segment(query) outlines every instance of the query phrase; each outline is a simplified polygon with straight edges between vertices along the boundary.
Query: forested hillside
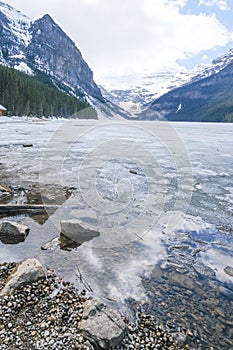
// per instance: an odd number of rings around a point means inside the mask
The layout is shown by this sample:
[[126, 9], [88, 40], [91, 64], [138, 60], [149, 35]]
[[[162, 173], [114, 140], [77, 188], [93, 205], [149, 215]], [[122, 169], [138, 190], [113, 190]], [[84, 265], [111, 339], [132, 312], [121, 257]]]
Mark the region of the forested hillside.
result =
[[149, 113], [155, 111], [167, 119], [173, 121], [190, 121], [213, 122], [233, 122], [233, 62], [231, 62], [218, 72], [197, 81], [191, 82], [171, 91], [155, 100], [150, 106]]
[[[7, 114], [10, 116], [36, 116], [40, 117], [44, 116], [47, 117], [51, 116], [62, 117], [70, 117], [79, 111], [85, 108], [90, 107], [88, 103], [82, 100], [80, 100], [61, 91], [55, 87], [49, 77], [41, 73], [36, 77], [29, 76], [12, 68], [9, 68], [4, 66], [0, 66], [0, 104], [4, 105], [7, 109]], [[89, 113], [85, 113], [85, 118], [97, 118], [97, 114], [93, 109], [89, 108]]]

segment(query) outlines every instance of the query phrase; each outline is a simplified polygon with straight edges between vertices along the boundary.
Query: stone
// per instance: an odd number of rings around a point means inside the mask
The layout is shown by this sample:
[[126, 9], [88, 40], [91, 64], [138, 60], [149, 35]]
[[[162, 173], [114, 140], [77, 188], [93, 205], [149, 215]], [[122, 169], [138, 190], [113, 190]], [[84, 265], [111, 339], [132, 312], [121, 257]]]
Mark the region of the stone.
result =
[[46, 242], [42, 247], [41, 245], [41, 250], [48, 250], [53, 251], [59, 247], [59, 241], [58, 237], [55, 238], [51, 240], [52, 241]]
[[124, 338], [128, 331], [128, 327], [122, 319], [119, 313], [118, 313], [105, 304], [97, 300], [93, 299], [91, 300], [87, 300], [84, 304], [84, 308], [82, 321], [79, 324], [79, 328], [82, 332], [83, 336], [88, 340], [93, 343], [94, 346], [101, 349], [108, 349], [113, 348], [119, 344]]
[[0, 192], [5, 192], [12, 193], [13, 192], [11, 188], [5, 185], [1, 184], [0, 185]]
[[62, 220], [61, 223], [61, 231], [60, 238], [61, 246], [62, 248], [72, 246], [73, 242], [77, 247], [85, 242], [89, 241], [96, 237], [100, 236], [100, 232], [96, 230], [92, 230], [89, 226], [79, 220], [75, 219], [70, 219], [72, 220]]
[[226, 266], [224, 269], [224, 271], [228, 276], [233, 277], [233, 267], [229, 266]]
[[9, 222], [5, 221], [0, 224], [0, 239], [3, 243], [8, 244], [15, 244], [21, 242], [23, 242], [26, 238], [30, 230], [27, 226], [16, 222]]
[[16, 267], [12, 272], [9, 277], [5, 285], [1, 291], [0, 292], [0, 296], [4, 296], [12, 293], [19, 288], [24, 285], [30, 284], [39, 280], [46, 277], [46, 269], [37, 259], [33, 258], [29, 259], [27, 259], [23, 261], [18, 265]]
[[27, 143], [23, 144], [24, 149], [25, 148], [28, 148], [33, 147], [33, 144], [29, 143]]
[[9, 201], [13, 196], [13, 192], [8, 186], [0, 184], [0, 201], [1, 203], [5, 203]]

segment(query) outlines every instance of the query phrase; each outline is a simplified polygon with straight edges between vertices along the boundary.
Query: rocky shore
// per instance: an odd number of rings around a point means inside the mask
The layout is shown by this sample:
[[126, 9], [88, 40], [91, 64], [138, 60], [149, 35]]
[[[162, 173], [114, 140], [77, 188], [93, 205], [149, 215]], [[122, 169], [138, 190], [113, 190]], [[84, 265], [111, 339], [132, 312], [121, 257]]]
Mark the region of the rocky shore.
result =
[[[109, 318], [117, 324], [124, 324], [125, 330], [119, 338], [103, 340], [103, 334], [100, 334], [101, 341], [97, 343], [98, 333], [91, 339], [90, 334], [85, 333], [85, 326], [81, 324], [85, 318], [85, 312], [90, 317], [94, 316], [93, 307], [87, 312], [86, 303], [91, 302], [85, 296], [84, 290], [80, 293], [74, 286], [58, 277], [52, 271], [46, 270], [46, 275], [37, 280], [21, 284], [21, 277], [17, 288], [7, 293], [3, 292], [14, 274], [16, 267], [16, 263], [2, 263], [0, 267], [0, 338], [1, 350], [28, 349], [62, 349], [74, 349], [93, 350], [98, 348], [109, 349], [108, 344], [112, 344], [112, 348], [119, 350], [130, 349], [166, 349], [170, 350], [179, 349], [192, 349], [189, 345], [189, 339], [193, 336], [191, 332], [184, 329], [178, 332], [174, 332], [171, 325], [164, 326], [158, 323], [154, 316], [148, 315], [142, 310], [138, 311], [137, 316], [134, 323], [130, 323], [122, 315], [120, 321], [114, 310]], [[98, 312], [103, 312], [104, 316], [108, 314], [108, 307], [100, 303]], [[93, 319], [95, 323], [93, 332], [102, 333], [103, 329], [99, 330], [98, 326], [98, 322]], [[111, 329], [109, 330], [113, 338], [115, 330]], [[107, 326], [103, 322], [100, 326], [103, 328]], [[98, 314], [97, 317], [103, 317]]]

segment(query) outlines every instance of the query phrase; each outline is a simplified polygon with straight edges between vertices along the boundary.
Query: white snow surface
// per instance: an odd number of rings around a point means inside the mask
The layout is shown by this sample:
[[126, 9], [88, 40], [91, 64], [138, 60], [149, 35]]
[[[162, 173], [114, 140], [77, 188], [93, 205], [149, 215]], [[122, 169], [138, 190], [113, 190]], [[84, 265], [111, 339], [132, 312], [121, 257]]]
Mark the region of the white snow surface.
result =
[[19, 64], [14, 66], [15, 69], [25, 73], [29, 75], [34, 75], [33, 72], [29, 66], [24, 62], [20, 62]]
[[6, 3], [0, 2], [0, 11], [5, 15], [6, 15], [10, 22], [10, 26], [12, 31], [17, 37], [19, 39], [19, 43], [23, 43], [26, 47], [30, 43], [31, 37], [30, 33], [29, 32], [29, 28], [31, 24], [32, 20], [28, 17], [15, 9]]

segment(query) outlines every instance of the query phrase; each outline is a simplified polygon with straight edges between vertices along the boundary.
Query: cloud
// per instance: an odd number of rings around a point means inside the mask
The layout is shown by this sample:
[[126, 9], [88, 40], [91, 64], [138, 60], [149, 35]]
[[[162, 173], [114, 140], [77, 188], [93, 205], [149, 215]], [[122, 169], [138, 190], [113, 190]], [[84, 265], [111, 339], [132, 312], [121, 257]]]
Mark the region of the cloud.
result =
[[219, 7], [220, 10], [225, 11], [229, 9], [228, 2], [228, 0], [200, 0], [199, 3], [199, 5], [202, 5], [210, 7], [211, 6], [215, 6]]
[[[231, 39], [231, 35], [214, 15], [200, 14], [183, 14], [187, 0], [78, 0], [42, 0], [36, 3], [23, 0], [8, 0], [12, 5], [35, 18], [45, 13], [50, 13], [54, 19], [75, 42], [81, 51], [84, 57], [96, 75], [113, 75], [146, 71], [153, 72], [170, 69], [178, 69], [177, 61], [216, 47], [226, 45]], [[219, 0], [223, 7], [224, 0]]]

